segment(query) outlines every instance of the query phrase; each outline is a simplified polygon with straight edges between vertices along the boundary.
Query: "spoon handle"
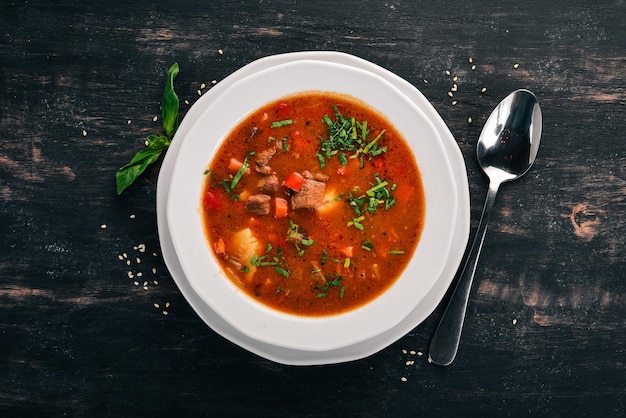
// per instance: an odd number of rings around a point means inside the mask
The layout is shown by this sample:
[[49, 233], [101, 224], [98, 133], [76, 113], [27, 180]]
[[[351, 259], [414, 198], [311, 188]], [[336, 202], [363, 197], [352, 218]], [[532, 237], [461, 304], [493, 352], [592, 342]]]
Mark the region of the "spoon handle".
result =
[[448, 366], [453, 362], [458, 349], [469, 296], [474, 276], [494, 204], [496, 196], [500, 183], [491, 181], [475, 238], [462, 273], [432, 340], [430, 345], [429, 354], [430, 360], [437, 365]]

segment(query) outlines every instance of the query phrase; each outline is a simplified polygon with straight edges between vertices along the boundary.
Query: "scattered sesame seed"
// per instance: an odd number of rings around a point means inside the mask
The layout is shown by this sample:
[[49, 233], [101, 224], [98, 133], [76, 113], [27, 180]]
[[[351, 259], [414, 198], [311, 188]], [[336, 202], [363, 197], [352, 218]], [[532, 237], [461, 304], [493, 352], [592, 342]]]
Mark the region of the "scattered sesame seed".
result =
[[187, 105], [189, 105], [189, 101], [186, 99], [185, 98], [184, 103]]
[[152, 120], [155, 122], [158, 120], [158, 116], [155, 115]]
[[138, 257], [137, 256], [136, 261], [138, 264], [141, 263], [141, 259]]
[[218, 54], [223, 55], [223, 53], [224, 53], [222, 49], [218, 49]]
[[469, 57], [468, 60], [469, 63], [472, 63], [473, 62], [473, 58], [471, 57]]
[[148, 287], [147, 286], [143, 286], [144, 291], [147, 291], [148, 289]]
[[127, 121], [128, 126], [129, 125], [133, 122], [129, 119]]
[[447, 93], [449, 97], [453, 97], [454, 95], [452, 91], [451, 91]]
[[471, 70], [473, 71], [476, 70], [476, 65], [475, 64], [471, 66]]
[[164, 310], [162, 312], [163, 315], [167, 316], [169, 314], [168, 311]]
[[145, 247], [146, 249], [145, 243], [144, 245], [143, 243], [138, 245], [138, 250], [143, 253], [144, 251], [145, 253]]
[[202, 83], [200, 87], [201, 89], [205, 89], [206, 88], [206, 84], [204, 83]]
[[407, 378], [403, 376], [402, 378], [401, 376], [401, 380], [402, 382], [406, 382], [409, 380]]
[[516, 325], [517, 323], [517, 319], [513, 319], [512, 322], [513, 325]]
[[484, 86], [481, 90], [481, 93], [485, 93], [487, 90], [486, 86], [485, 88]]
[[407, 354], [409, 352], [405, 349], [403, 349], [402, 352], [403, 354]]
[[131, 219], [135, 219], [136, 217], [136, 215], [134, 214], [132, 214], [128, 217]]
[[445, 73], [447, 76], [450, 76], [451, 74], [449, 70], [446, 70]]
[[170, 302], [166, 302], [165, 307], [168, 308], [170, 307]]
[[151, 254], [155, 257], [156, 257], [159, 255], [155, 252], [154, 252]]
[[457, 100], [454, 100], [450, 103], [454, 106], [458, 103]]
[[107, 225], [105, 224], [103, 224], [99, 227], [102, 229], [106, 229], [107, 227]]
[[467, 122], [469, 124], [471, 124], [473, 120], [471, 117], [468, 117]]
[[130, 260], [126, 260], [126, 264], [129, 265], [131, 264], [131, 261]]
[[428, 82], [425, 78], [423, 81], [424, 84], [428, 84]]
[[197, 90], [198, 97], [199, 96], [203, 95], [202, 94], [202, 91], [201, 90]]
[[158, 285], [159, 284], [157, 280], [153, 280], [153, 284], [156, 285]]
[[453, 84], [452, 88], [451, 89], [452, 92], [456, 92], [458, 89], [458, 88], [457, 84]]
[[453, 79], [454, 83], [455, 82], [458, 80], [458, 76], [454, 76]]
[[409, 360], [407, 361], [406, 361], [405, 365], [408, 366], [414, 365], [415, 361], [413, 360]]
[[127, 253], [123, 253], [123, 258], [128, 258], [128, 257]]
[[423, 356], [423, 352], [419, 351], [417, 353], [418, 356]]
[[146, 140], [145, 139], [144, 144], [146, 147], [149, 146], [149, 142], [150, 141]]
[[212, 79], [211, 84], [215, 85], [217, 82], [217, 80], [213, 80]]
[[138, 272], [137, 275], [137, 277], [142, 277], [143, 275], [143, 273], [142, 272]]
[[412, 350], [409, 352], [409, 354], [414, 355], [416, 354], [416, 351]]
[[122, 255], [118, 255], [118, 259], [121, 260], [125, 259], [124, 258]]
[[134, 281], [134, 285], [137, 286], [139, 286], [139, 282], [138, 281]]
[[152, 273], [155, 274], [157, 273], [157, 269], [156, 268], [152, 268]]
[[87, 135], [88, 134], [86, 130], [82, 130], [82, 134], [85, 138]]
[[145, 280], [142, 285], [145, 286], [149, 285], [148, 284], [147, 280], [146, 282]]
[[132, 271], [128, 271], [127, 276], [128, 274], [128, 277], [132, 279], [133, 277], [134, 279], [134, 273], [133, 275]]
[[518, 68], [520, 64], [519, 63], [515, 63], [513, 66], [513, 68], [517, 69]]
[[161, 306], [157, 303], [153, 303], [153, 306], [157, 309]]
[[431, 363], [432, 365], [432, 360], [430, 356], [428, 356], [428, 363]]

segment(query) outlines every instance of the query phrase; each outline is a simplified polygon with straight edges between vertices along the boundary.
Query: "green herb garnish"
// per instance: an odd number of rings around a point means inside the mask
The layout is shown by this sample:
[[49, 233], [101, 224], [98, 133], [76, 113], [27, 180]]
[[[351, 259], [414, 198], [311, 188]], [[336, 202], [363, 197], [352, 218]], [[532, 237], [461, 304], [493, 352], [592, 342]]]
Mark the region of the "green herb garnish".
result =
[[[340, 163], [343, 166], [347, 165], [349, 159], [359, 158], [359, 164], [362, 169], [364, 165], [363, 155], [368, 156], [370, 160], [379, 155], [387, 151], [387, 147], [379, 147], [379, 142], [382, 138], [386, 130], [381, 130], [375, 138], [371, 139], [369, 135], [370, 131], [368, 127], [367, 121], [358, 121], [353, 117], [344, 117], [333, 103], [334, 120], [326, 114], [322, 120], [329, 128], [328, 138], [321, 138], [320, 150], [316, 154], [323, 169], [328, 159], [335, 155], [339, 154]], [[346, 157], [346, 153], [351, 154]]]
[[342, 285], [342, 276], [330, 274], [326, 276], [326, 281], [324, 285], [320, 286], [316, 286], [315, 289], [320, 291], [315, 295], [319, 298], [326, 297], [328, 293], [331, 288], [340, 288], [339, 297], [342, 299], [346, 288]]
[[119, 169], [116, 173], [116, 187], [118, 196], [135, 181], [146, 169], [151, 164], [158, 160], [162, 153], [168, 148], [175, 133], [178, 127], [179, 103], [179, 99], [175, 92], [173, 82], [179, 72], [179, 67], [177, 63], [174, 63], [167, 72], [166, 82], [162, 100], [162, 124], [166, 134], [161, 136], [151, 135], [147, 138], [147, 147], [137, 152], [130, 162]]
[[293, 124], [295, 122], [291, 119], [286, 119], [288, 120], [273, 121], [270, 126], [272, 128], [277, 128]]

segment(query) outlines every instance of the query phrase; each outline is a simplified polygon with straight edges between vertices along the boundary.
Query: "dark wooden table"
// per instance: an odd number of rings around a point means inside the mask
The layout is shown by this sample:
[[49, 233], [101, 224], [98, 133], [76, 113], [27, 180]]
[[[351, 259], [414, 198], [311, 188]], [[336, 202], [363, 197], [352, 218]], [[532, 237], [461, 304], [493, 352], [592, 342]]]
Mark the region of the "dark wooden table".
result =
[[[0, 5], [0, 405], [1, 416], [414, 416], [560, 416], [619, 417], [626, 413], [626, 255], [624, 251], [626, 208], [626, 4], [622, 1], [411, 2], [407, 1], [255, 1], [191, 2], [3, 0]], [[492, 108], [513, 89], [524, 87], [536, 92], [544, 112], [544, 132], [537, 162], [527, 177], [502, 187], [478, 269], [458, 358], [450, 368], [435, 367], [427, 361], [428, 346], [444, 305], [402, 339], [373, 356], [345, 364], [309, 367], [284, 366], [259, 358], [215, 334], [192, 310], [173, 281], [161, 257], [156, 225], [155, 196], [159, 163], [119, 198], [114, 191], [114, 173], [141, 147], [147, 134], [160, 134], [160, 103], [165, 71], [176, 60], [182, 69], [176, 83], [183, 115], [202, 93], [241, 66], [265, 56], [300, 50], [335, 50], [354, 54], [389, 69], [418, 87], [447, 122], [465, 158], [470, 186], [473, 235], [488, 185], [475, 160], [475, 145], [482, 126]], [[129, 279], [124, 252], [144, 280]], [[448, 95], [456, 78], [457, 89], [452, 100]]]

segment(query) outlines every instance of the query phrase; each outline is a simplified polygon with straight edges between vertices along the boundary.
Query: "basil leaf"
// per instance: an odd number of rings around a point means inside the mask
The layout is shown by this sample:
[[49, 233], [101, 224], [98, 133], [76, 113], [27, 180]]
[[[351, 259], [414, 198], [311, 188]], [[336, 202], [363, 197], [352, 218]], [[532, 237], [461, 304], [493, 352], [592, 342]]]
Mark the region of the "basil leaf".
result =
[[150, 164], [154, 163], [169, 146], [172, 139], [178, 127], [179, 100], [174, 90], [174, 80], [179, 72], [179, 66], [175, 62], [169, 69], [167, 73], [165, 86], [162, 101], [162, 121], [165, 132], [165, 136], [160, 136], [150, 135], [147, 139], [147, 148], [143, 149], [136, 153], [129, 163], [119, 169], [116, 173], [116, 184], [117, 194], [119, 195], [135, 181], [139, 175], [141, 175]]
[[174, 63], [169, 69], [167, 73], [167, 78], [163, 95], [162, 104], [162, 121], [166, 137], [172, 139], [178, 127], [179, 99], [174, 90], [174, 80], [179, 72], [179, 68], [178, 63]]
[[129, 163], [119, 169], [116, 173], [116, 180], [117, 194], [119, 195], [128, 187], [145, 171], [148, 166], [158, 160], [163, 151], [167, 149], [170, 144], [170, 140], [164, 136], [156, 136], [152, 135], [148, 137], [148, 145], [145, 149], [138, 151]]

